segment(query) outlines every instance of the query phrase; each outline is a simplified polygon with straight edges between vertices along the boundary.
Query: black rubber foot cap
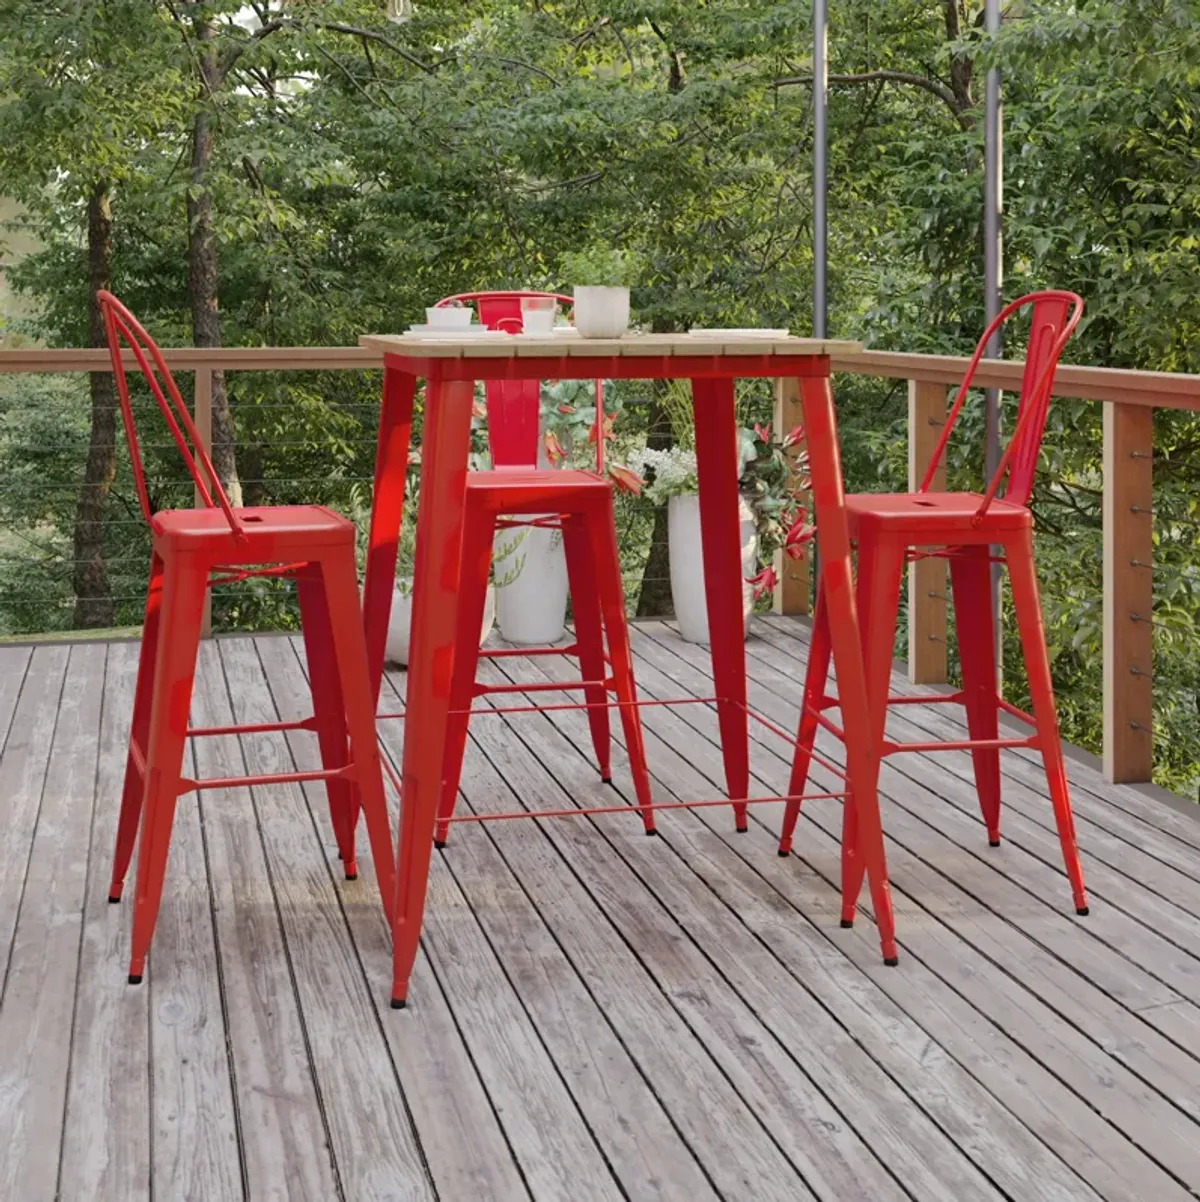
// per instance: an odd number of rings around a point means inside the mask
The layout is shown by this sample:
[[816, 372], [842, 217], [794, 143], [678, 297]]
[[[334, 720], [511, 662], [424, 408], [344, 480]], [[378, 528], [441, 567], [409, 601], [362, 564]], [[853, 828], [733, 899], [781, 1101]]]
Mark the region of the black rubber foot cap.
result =
[[139, 985], [143, 979], [141, 974], [130, 974], [128, 977], [128, 984], [133, 985]]
[[447, 845], [446, 841], [442, 840], [434, 840], [434, 847], [439, 850], [444, 849]]
[[1085, 906], [1083, 907], [1077, 908], [1076, 913], [1080, 916], [1088, 916], [1089, 912], [1089, 907]]
[[121, 900], [121, 894], [114, 895], [110, 894], [108, 897], [109, 904], [119, 904]]
[[740, 834], [748, 832], [748, 825], [743, 825], [736, 826], [736, 831]]
[[656, 836], [658, 833], [656, 828], [645, 829], [645, 834], [648, 836]]
[[777, 855], [782, 858], [786, 858], [790, 857], [790, 850], [778, 849], [777, 851]]
[[1001, 846], [1001, 840], [998, 838], [993, 839], [989, 837], [989, 846], [994, 848]]
[[391, 1008], [395, 1010], [405, 1009], [407, 1004], [405, 999], [399, 999], [393, 998], [391, 1001]]
[[601, 782], [608, 785], [613, 785], [613, 779], [611, 775], [601, 775]]
[[893, 957], [885, 957], [884, 962], [885, 966], [892, 967], [898, 966], [899, 962], [898, 955]]
[[844, 919], [844, 918], [840, 920], [840, 925], [842, 929], [851, 929], [853, 926], [853, 919]]
[[358, 875], [356, 871], [352, 872], [346, 872], [344, 879], [347, 881], [354, 881], [358, 879]]

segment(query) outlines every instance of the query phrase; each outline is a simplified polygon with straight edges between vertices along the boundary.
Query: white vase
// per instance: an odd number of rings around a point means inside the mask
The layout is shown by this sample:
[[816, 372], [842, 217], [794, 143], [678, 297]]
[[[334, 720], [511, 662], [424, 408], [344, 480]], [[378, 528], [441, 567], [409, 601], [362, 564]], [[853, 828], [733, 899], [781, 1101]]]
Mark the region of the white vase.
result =
[[582, 338], [619, 338], [628, 331], [630, 316], [630, 290], [626, 287], [600, 286], [575, 286], [573, 290], [573, 310], [575, 327]]
[[[699, 502], [697, 494], [671, 497], [668, 504], [668, 534], [671, 592], [676, 617], [682, 637], [691, 642], [708, 645], [709, 634]], [[753, 606], [753, 588], [746, 580], [755, 574], [758, 544], [754, 514], [746, 498], [739, 498], [741, 549], [741, 583], [743, 603], [743, 633], [747, 633]]]
[[[385, 658], [387, 662], [404, 666], [408, 665], [412, 616], [411, 580], [405, 579], [403, 587], [398, 582], [393, 592], [385, 650]], [[486, 641], [495, 621], [496, 601], [494, 589], [490, 585], [486, 594], [480, 645]]]
[[496, 578], [496, 610], [501, 634], [509, 642], [526, 646], [554, 644], [564, 637], [568, 594], [566, 562], [560, 530], [534, 526], [497, 531], [493, 552]]

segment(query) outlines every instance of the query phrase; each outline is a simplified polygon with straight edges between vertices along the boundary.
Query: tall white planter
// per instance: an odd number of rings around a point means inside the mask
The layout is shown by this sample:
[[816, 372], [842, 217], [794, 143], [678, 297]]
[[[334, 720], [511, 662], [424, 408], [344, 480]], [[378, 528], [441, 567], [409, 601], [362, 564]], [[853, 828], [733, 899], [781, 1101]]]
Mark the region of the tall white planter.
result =
[[542, 527], [507, 528], [497, 532], [493, 551], [496, 577], [496, 608], [501, 635], [508, 641], [520, 645], [546, 645], [555, 643], [564, 637], [568, 594], [568, 580], [561, 531]]
[[[397, 584], [392, 598], [385, 652], [385, 658], [387, 662], [404, 666], [408, 665], [412, 616], [411, 581], [407, 581], [403, 591]], [[489, 585], [486, 597], [480, 641], [481, 647], [491, 631], [495, 620], [496, 602], [494, 589]]]
[[[674, 608], [680, 631], [686, 640], [699, 644], [709, 645], [709, 634], [699, 502], [696, 494], [671, 497], [668, 504], [668, 533], [671, 589]], [[743, 600], [744, 634], [748, 627], [753, 605], [753, 588], [746, 580], [755, 574], [758, 541], [753, 511], [745, 498], [739, 498], [741, 542], [741, 584]]]

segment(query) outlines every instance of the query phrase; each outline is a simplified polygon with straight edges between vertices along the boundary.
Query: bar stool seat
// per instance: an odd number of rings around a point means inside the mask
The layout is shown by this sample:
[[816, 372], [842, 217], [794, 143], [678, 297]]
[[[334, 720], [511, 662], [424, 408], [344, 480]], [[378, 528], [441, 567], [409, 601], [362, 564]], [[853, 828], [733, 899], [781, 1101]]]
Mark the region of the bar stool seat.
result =
[[245, 539], [231, 540], [229, 523], [220, 509], [192, 509], [159, 511], [151, 517], [151, 527], [154, 538], [183, 550], [192, 550], [225, 548], [224, 554], [235, 556], [239, 563], [254, 563], [256, 553], [265, 552], [262, 562], [284, 549], [294, 548], [299, 551], [318, 545], [342, 545], [348, 533], [352, 540], [356, 529], [351, 521], [322, 505], [238, 508], [233, 511], [244, 527]]
[[967, 492], [953, 493], [928, 492], [916, 494], [848, 494], [845, 499], [850, 536], [855, 541], [862, 535], [876, 536], [906, 534], [917, 542], [926, 537], [932, 544], [947, 536], [959, 542], [988, 542], [990, 533], [1032, 528], [1032, 515], [1027, 507], [1009, 503], [1002, 499], [994, 499], [978, 521], [974, 521], [984, 502], [984, 494]]

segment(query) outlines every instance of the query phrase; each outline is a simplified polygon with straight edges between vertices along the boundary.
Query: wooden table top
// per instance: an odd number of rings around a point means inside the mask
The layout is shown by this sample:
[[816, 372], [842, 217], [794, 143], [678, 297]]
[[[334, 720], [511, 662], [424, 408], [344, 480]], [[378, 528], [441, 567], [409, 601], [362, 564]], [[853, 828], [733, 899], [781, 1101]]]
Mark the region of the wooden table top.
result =
[[485, 358], [564, 357], [581, 358], [701, 356], [805, 356], [854, 355], [864, 350], [860, 342], [798, 337], [768, 337], [715, 332], [704, 334], [653, 334], [631, 333], [617, 339], [585, 339], [576, 334], [530, 335], [499, 334], [491, 338], [474, 335], [428, 337], [420, 333], [360, 336], [359, 345], [382, 353], [419, 358]]

